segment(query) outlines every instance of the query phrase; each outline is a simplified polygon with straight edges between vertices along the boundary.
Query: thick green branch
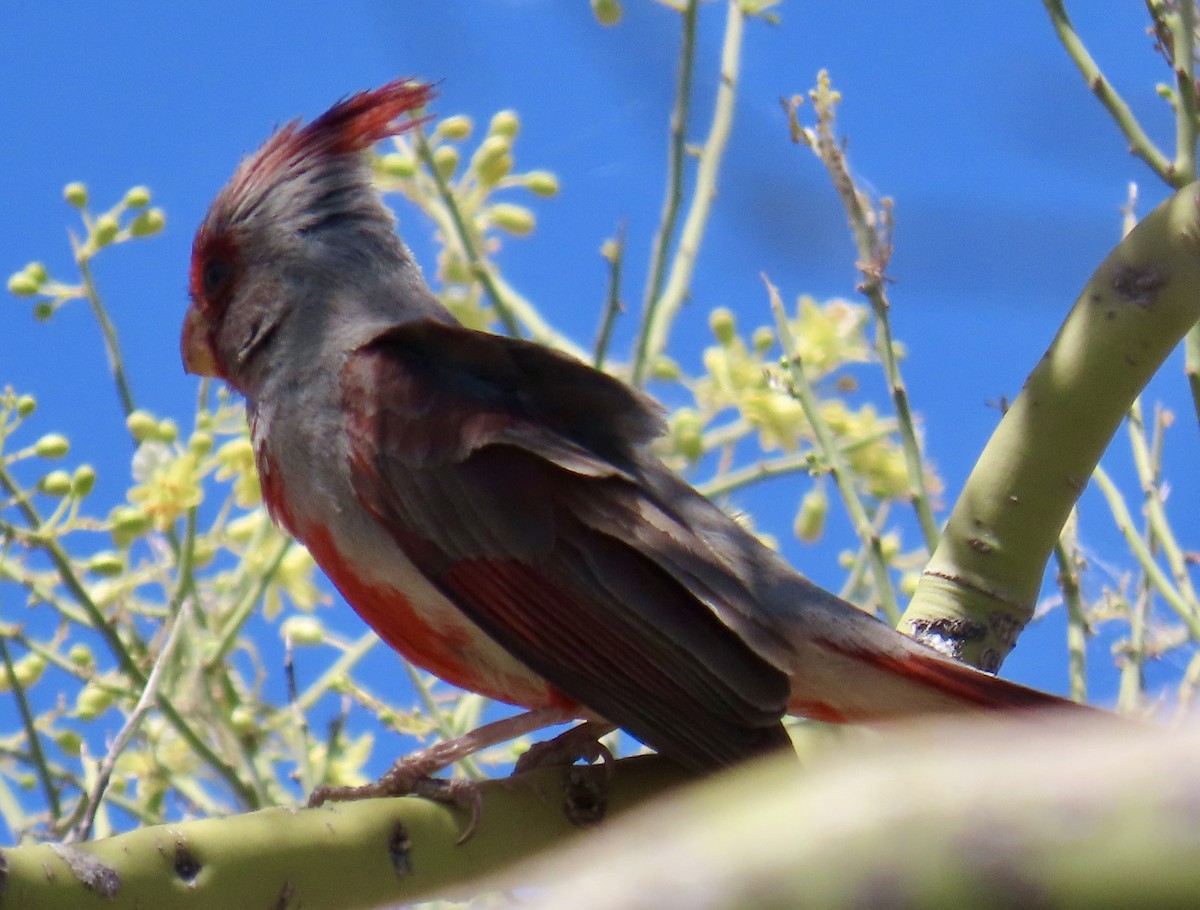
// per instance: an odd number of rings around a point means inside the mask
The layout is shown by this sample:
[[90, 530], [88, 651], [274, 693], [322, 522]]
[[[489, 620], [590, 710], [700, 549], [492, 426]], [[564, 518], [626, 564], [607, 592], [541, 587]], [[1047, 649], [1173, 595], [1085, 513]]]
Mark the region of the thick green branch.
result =
[[652, 757], [619, 761], [606, 793], [600, 785], [605, 769], [552, 768], [482, 785], [483, 808], [477, 832], [463, 845], [456, 844], [466, 822], [466, 812], [417, 798], [367, 800], [302, 810], [275, 808], [224, 819], [209, 819], [148, 828], [70, 848], [42, 845], [0, 850], [0, 871], [8, 864], [0, 907], [36, 907], [40, 910], [114, 910], [184, 906], [194, 910], [262, 907], [352, 910], [466, 892], [465, 886], [566, 839], [602, 816], [619, 813], [691, 778], [671, 763]]
[[1200, 184], [1192, 184], [1155, 209], [1116, 248], [1094, 274], [1051, 345], [993, 435], [968, 480], [903, 620], [909, 631], [927, 630], [960, 648], [963, 660], [992, 669], [998, 666], [1033, 613], [1045, 567], [1062, 526], [1132, 402], [1200, 314]]

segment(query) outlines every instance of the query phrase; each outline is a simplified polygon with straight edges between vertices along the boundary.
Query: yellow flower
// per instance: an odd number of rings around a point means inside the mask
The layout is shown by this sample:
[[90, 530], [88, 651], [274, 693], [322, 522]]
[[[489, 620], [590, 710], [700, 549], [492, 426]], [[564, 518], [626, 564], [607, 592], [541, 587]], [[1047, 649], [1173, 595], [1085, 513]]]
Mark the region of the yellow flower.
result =
[[129, 501], [138, 506], [158, 530], [166, 530], [189, 510], [200, 503], [203, 495], [196, 455], [186, 451], [173, 452], [164, 445], [145, 442], [139, 449], [135, 464], [135, 476], [141, 475], [141, 482], [130, 489], [128, 495]]

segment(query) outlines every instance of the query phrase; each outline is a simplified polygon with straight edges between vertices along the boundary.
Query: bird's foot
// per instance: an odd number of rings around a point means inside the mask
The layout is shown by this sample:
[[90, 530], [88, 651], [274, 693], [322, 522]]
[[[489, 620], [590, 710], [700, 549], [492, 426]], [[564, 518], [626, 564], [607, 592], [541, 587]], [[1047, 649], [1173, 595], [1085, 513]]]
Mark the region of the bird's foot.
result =
[[482, 810], [482, 794], [474, 781], [440, 779], [431, 776], [452, 764], [481, 750], [545, 727], [572, 719], [575, 715], [563, 709], [539, 709], [487, 724], [461, 736], [432, 745], [396, 762], [377, 782], [358, 787], [340, 786], [320, 786], [315, 789], [308, 800], [308, 807], [318, 807], [327, 802], [341, 802], [380, 797], [417, 796], [457, 806], [470, 812], [470, 820], [458, 843], [463, 844], [475, 833]]
[[571, 765], [582, 759], [589, 765], [601, 760], [606, 769], [606, 775], [610, 773], [614, 758], [610, 750], [598, 740], [615, 729], [614, 725], [598, 721], [586, 721], [551, 739], [532, 745], [516, 762], [513, 773], [517, 774], [543, 767]]
[[[607, 813], [608, 795], [614, 768], [614, 758], [610, 750], [598, 740], [613, 730], [614, 726], [606, 722], [586, 721], [549, 740], [535, 744], [518, 760], [514, 769], [514, 775], [544, 767], [558, 767], [563, 769], [563, 811], [569, 821], [577, 827], [587, 827], [598, 823]], [[578, 760], [583, 760], [585, 764], [577, 765]]]
[[318, 807], [327, 802], [343, 802], [385, 797], [415, 796], [454, 806], [469, 812], [469, 821], [457, 843], [462, 844], [471, 838], [477, 828], [482, 809], [482, 794], [476, 781], [436, 778], [430, 775], [444, 766], [431, 767], [435, 759], [429, 754], [433, 749], [426, 749], [398, 761], [375, 782], [361, 786], [322, 786], [315, 789], [308, 800], [309, 807]]

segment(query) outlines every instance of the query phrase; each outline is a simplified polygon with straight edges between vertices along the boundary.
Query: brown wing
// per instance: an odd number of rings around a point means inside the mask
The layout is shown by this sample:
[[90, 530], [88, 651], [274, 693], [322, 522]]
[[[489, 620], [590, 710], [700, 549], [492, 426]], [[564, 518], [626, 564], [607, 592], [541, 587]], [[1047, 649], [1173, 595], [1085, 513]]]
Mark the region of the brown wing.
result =
[[341, 378], [356, 493], [423, 573], [499, 644], [568, 696], [676, 759], [701, 768], [722, 765], [787, 741], [779, 722], [788, 700], [788, 678], [715, 612], [716, 587], [739, 591], [737, 579], [720, 572], [705, 582], [687, 566], [708, 566], [707, 547], [652, 491], [644, 476], [647, 469], [666, 471], [639, 450], [663, 428], [653, 404], [618, 381], [540, 345], [426, 320], [392, 328], [350, 356]]

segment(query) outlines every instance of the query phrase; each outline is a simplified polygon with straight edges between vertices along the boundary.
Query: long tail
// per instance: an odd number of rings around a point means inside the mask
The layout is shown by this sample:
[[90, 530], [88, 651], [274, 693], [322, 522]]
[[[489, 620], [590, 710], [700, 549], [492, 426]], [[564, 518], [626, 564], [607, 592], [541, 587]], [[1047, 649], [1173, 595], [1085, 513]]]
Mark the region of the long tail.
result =
[[1039, 709], [1090, 711], [1095, 709], [999, 678], [959, 662], [913, 640], [865, 614], [849, 623], [843, 612], [832, 629], [823, 623], [804, 623], [803, 632], [791, 638], [798, 658], [792, 684], [789, 712], [831, 722], [879, 722], [918, 715], [968, 711], [1027, 711]]

